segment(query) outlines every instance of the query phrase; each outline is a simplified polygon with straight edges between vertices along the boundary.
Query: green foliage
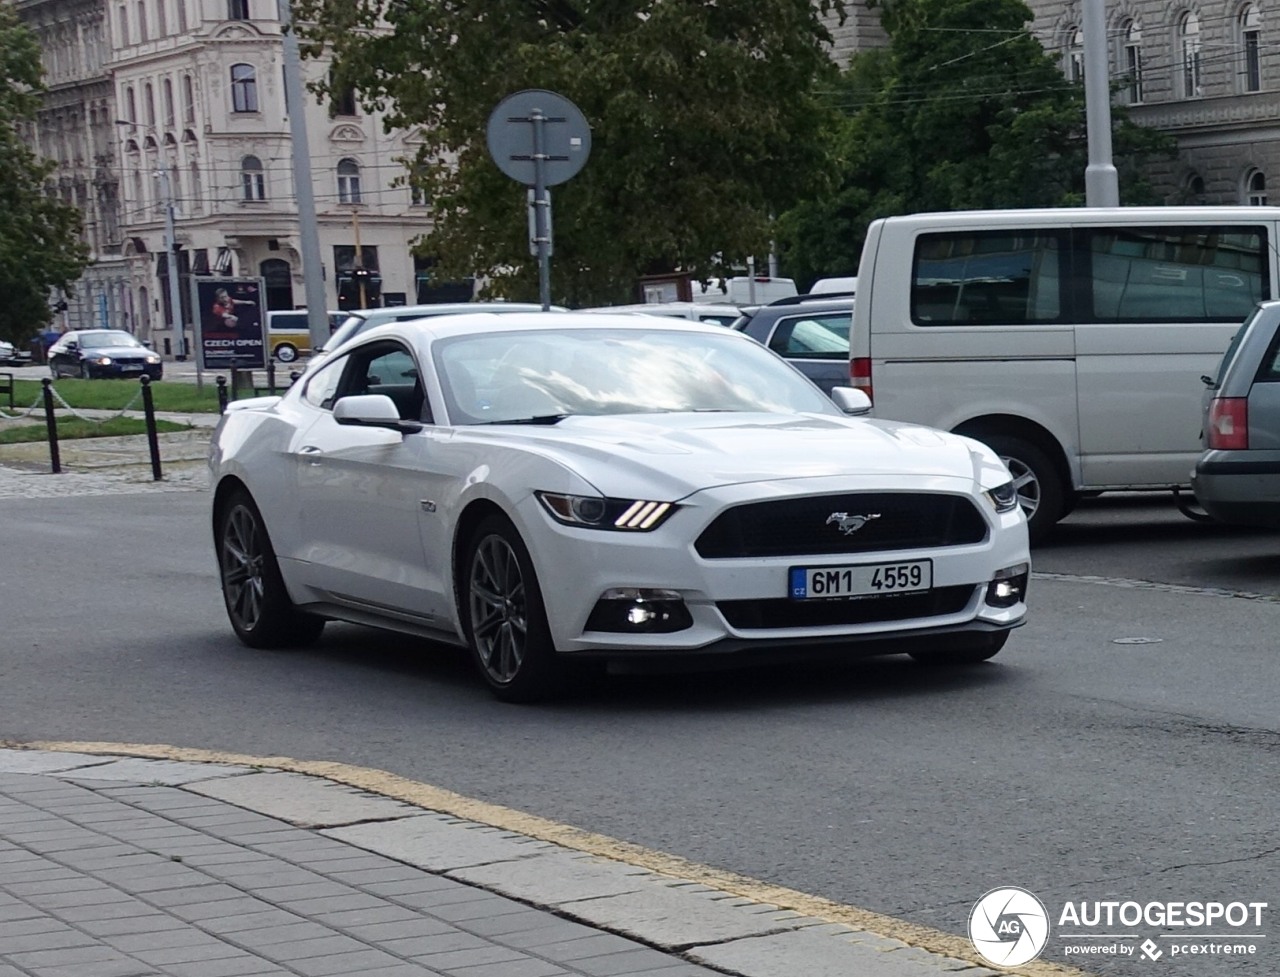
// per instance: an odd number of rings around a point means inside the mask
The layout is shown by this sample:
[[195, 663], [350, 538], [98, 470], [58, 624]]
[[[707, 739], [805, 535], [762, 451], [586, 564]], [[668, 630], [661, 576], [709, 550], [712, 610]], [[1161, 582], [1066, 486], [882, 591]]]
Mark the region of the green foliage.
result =
[[[880, 5], [883, 24], [891, 40], [887, 49], [857, 54], [828, 95], [844, 116], [836, 138], [843, 174], [834, 192], [806, 202], [780, 218], [780, 235], [789, 274], [803, 281], [824, 274], [854, 274], [867, 224], [875, 218], [898, 213], [1083, 204], [1084, 173], [1088, 157], [1083, 87], [1067, 82], [1057, 62], [1025, 28], [1032, 14], [1020, 0], [888, 0]], [[1113, 150], [1123, 204], [1157, 203], [1143, 173], [1151, 157], [1172, 155], [1171, 138], [1131, 123], [1122, 107], [1112, 107]]]
[[19, 137], [20, 126], [36, 117], [42, 88], [39, 49], [33, 34], [20, 23], [12, 3], [0, 5], [0, 129], [0, 281], [0, 337], [23, 347], [51, 318], [48, 295], [51, 288], [69, 289], [88, 263], [88, 253], [80, 239], [81, 219], [79, 211], [45, 194], [43, 184], [54, 168], [51, 162], [39, 160]]
[[[54, 385], [58, 395], [68, 406], [79, 409], [121, 410], [130, 405], [136, 410], [143, 409], [139, 394], [139, 381], [130, 379], [96, 379], [60, 378]], [[152, 382], [151, 387], [154, 410], [161, 412], [190, 413], [216, 413], [218, 409], [217, 389], [213, 382], [206, 382], [201, 391], [191, 382]], [[42, 403], [42, 383], [37, 380], [14, 380], [14, 405], [22, 410]]]
[[[143, 418], [117, 417], [99, 421], [65, 417], [57, 417], [58, 439], [63, 440], [137, 435], [146, 434], [146, 424]], [[42, 420], [37, 423], [26, 423], [0, 427], [0, 445], [48, 441], [48, 425]], [[191, 426], [158, 419], [155, 423], [158, 434], [190, 430]]]
[[434, 272], [445, 279], [482, 272], [493, 277], [492, 294], [529, 299], [537, 296], [537, 266], [528, 249], [525, 190], [498, 170], [486, 151], [485, 132], [489, 114], [505, 96], [525, 88], [547, 89], [567, 97], [581, 109], [592, 127], [592, 155], [579, 175], [552, 190], [555, 253], [552, 263], [552, 301], [574, 305], [629, 301], [638, 275], [680, 268], [704, 279], [723, 271], [713, 255], [732, 265], [769, 250], [772, 216], [823, 190], [834, 173], [824, 134], [835, 122], [834, 108], [813, 94], [817, 78], [833, 84], [835, 72], [823, 45], [830, 40], [818, 13], [844, 10], [841, 0], [409, 0], [299, 0], [294, 11], [312, 55], [327, 47], [338, 61], [333, 80], [356, 86], [364, 103], [389, 111], [388, 126], [420, 130], [425, 141], [414, 163], [414, 179], [431, 203], [434, 225], [419, 250], [440, 260]]

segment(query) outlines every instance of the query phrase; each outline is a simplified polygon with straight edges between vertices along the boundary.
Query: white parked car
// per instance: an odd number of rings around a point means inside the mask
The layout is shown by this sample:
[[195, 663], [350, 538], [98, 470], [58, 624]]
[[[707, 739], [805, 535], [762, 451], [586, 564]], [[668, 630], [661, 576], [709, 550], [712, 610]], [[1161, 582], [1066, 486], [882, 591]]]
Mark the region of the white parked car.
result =
[[452, 316], [379, 326], [350, 340], [280, 397], [232, 402], [212, 436], [212, 522], [222, 587], [232, 629], [250, 647], [288, 646], [316, 640], [327, 618], [375, 625], [468, 646], [485, 681], [504, 700], [531, 700], [547, 692], [570, 662], [665, 657], [680, 659], [765, 651], [790, 657], [819, 648], [850, 656], [907, 652], [926, 662], [975, 662], [995, 655], [1024, 618], [1029, 556], [1026, 526], [1008, 471], [993, 451], [973, 440], [913, 425], [850, 416], [869, 405], [864, 395], [847, 388], [830, 398], [760, 343], [724, 327], [640, 316], [542, 312]]

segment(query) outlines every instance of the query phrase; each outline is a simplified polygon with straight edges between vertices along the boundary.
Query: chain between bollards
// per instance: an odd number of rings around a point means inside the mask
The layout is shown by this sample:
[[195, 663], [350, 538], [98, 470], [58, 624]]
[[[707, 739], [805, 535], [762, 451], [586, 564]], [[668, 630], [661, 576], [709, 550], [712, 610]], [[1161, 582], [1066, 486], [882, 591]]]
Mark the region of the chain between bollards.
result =
[[51, 471], [55, 474], [61, 473], [60, 451], [58, 441], [57, 423], [55, 414], [52, 387], [52, 381], [48, 376], [42, 379], [43, 393], [43, 404], [45, 413], [51, 461]]
[[152, 390], [150, 386], [151, 380], [149, 376], [144, 374], [140, 379], [146, 430], [152, 470], [154, 480], [158, 481], [162, 479], [161, 463]]

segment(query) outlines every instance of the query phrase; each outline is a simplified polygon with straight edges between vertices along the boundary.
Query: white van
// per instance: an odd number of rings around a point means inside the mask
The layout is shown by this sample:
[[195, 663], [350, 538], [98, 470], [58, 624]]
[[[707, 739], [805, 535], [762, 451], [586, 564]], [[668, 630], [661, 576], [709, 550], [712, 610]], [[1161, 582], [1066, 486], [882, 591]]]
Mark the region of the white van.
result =
[[925, 424], [976, 437], [999, 451], [1014, 473], [1036, 539], [1073, 508], [1081, 493], [1120, 489], [1184, 489], [1199, 455], [1201, 376], [1212, 373], [1236, 330], [1258, 301], [1276, 295], [1280, 208], [1240, 207], [1021, 210], [919, 214], [880, 219], [870, 226], [861, 259], [851, 335], [851, 382], [873, 397], [875, 415]]
[[691, 286], [693, 302], [727, 304], [736, 306], [768, 304], [779, 299], [796, 295], [797, 291], [794, 280], [789, 278], [761, 276], [736, 276], [724, 279], [713, 279], [704, 287], [698, 282]]

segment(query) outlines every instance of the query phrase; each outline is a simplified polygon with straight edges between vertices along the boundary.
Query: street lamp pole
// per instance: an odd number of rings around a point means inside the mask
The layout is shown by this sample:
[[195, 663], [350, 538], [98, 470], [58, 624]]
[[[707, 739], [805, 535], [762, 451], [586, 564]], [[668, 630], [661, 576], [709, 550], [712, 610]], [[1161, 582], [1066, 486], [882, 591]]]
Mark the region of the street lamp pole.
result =
[[175, 226], [175, 206], [169, 174], [163, 169], [157, 169], [156, 175], [160, 181], [161, 190], [165, 206], [165, 243], [167, 255], [168, 285], [171, 314], [171, 325], [176, 335], [175, 354], [177, 359], [185, 359], [187, 352], [178, 278], [177, 244]]

